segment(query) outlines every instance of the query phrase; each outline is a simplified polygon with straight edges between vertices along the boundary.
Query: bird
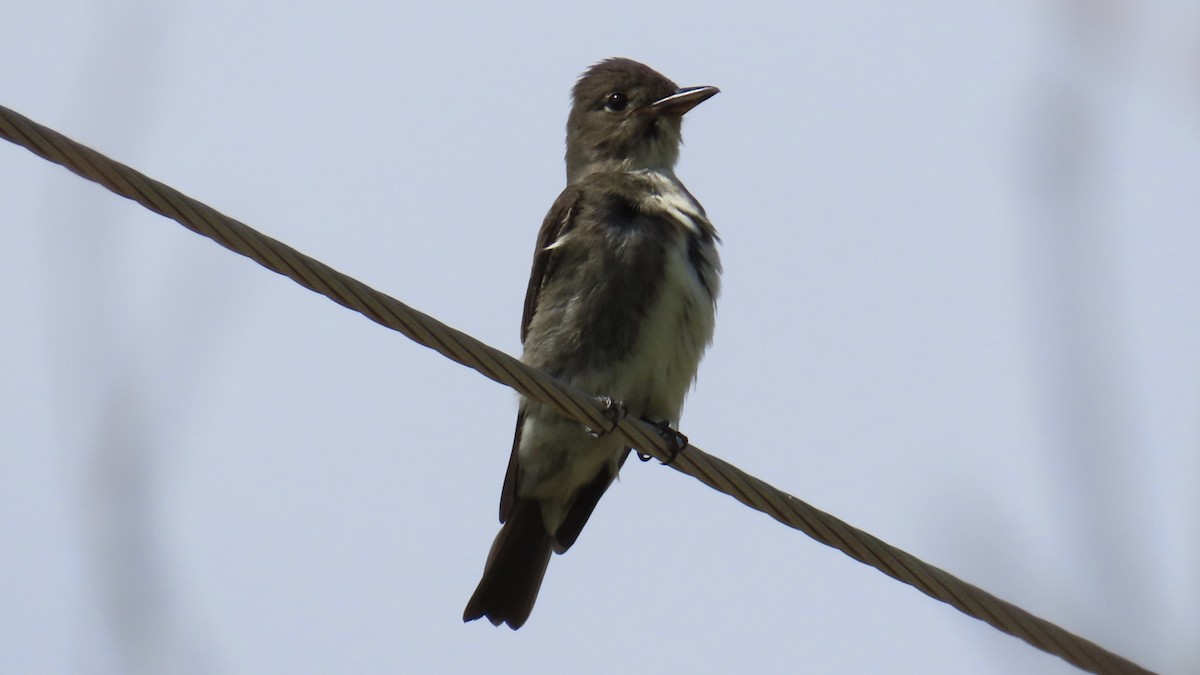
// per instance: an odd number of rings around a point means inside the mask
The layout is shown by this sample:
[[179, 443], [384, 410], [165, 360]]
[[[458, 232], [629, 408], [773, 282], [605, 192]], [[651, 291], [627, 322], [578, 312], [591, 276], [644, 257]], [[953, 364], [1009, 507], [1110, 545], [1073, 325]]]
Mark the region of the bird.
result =
[[[718, 236], [704, 209], [675, 175], [683, 115], [720, 91], [713, 86], [681, 87], [650, 67], [628, 58], [608, 58], [589, 67], [574, 85], [566, 135], [566, 186], [552, 205], [538, 233], [521, 325], [522, 362], [611, 402], [610, 411], [642, 418], [669, 432], [677, 428], [685, 396], [693, 385], [701, 357], [712, 340], [722, 267], [717, 250]], [[464, 610], [464, 622], [486, 617], [493, 625], [520, 629], [532, 612], [552, 553], [561, 554], [571, 547], [632, 450], [612, 435], [592, 431], [533, 400], [522, 398], [500, 502], [501, 527], [489, 552], [481, 580]]]

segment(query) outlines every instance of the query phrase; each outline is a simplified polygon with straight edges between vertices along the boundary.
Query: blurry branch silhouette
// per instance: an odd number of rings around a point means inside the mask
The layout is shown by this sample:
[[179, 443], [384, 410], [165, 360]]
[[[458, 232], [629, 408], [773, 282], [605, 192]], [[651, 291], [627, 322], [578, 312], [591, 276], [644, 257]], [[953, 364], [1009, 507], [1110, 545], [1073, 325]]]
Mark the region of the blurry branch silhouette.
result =
[[[174, 190], [26, 118], [0, 106], [0, 136], [179, 223], [372, 320], [557, 410], [560, 414], [593, 428], [609, 427], [602, 402], [404, 304]], [[1145, 673], [1149, 671], [1091, 642], [1000, 599], [787, 494], [690, 444], [670, 466], [876, 569], [1001, 630], [1085, 670], [1097, 673]], [[627, 445], [665, 461], [671, 455], [671, 444], [652, 426], [640, 420], [624, 418], [614, 431]]]
[[1081, 587], [1107, 589], [1107, 603], [1120, 614], [1133, 615], [1147, 599], [1129, 580], [1154, 578], [1146, 557], [1135, 547], [1124, 545], [1117, 533], [1137, 530], [1141, 516], [1132, 505], [1149, 498], [1125, 478], [1146, 462], [1142, 446], [1146, 432], [1138, 413], [1135, 352], [1123, 327], [1135, 322], [1128, 296], [1121, 292], [1123, 274], [1121, 223], [1110, 182], [1117, 170], [1113, 155], [1109, 90], [1127, 90], [1121, 72], [1130, 57], [1140, 4], [1127, 0], [1060, 0], [1049, 10], [1058, 28], [1046, 34], [1042, 61], [1046, 64], [1029, 95], [1031, 131], [1024, 150], [1028, 169], [1023, 176], [1033, 209], [1027, 237], [1034, 313], [1041, 401], [1055, 452], [1047, 455], [1059, 489], [1073, 497], [1054, 516], [1061, 531], [1078, 533], [1077, 555], [1094, 562], [1076, 571], [1074, 582]]
[[[90, 457], [85, 487], [85, 517], [90, 578], [97, 599], [96, 644], [76, 658], [92, 672], [124, 672], [130, 675], [184, 675], [214, 671], [214, 649], [199, 621], [176, 590], [156, 514], [162, 455], [156, 451], [152, 420], [156, 411], [151, 373], [136, 367], [146, 353], [145, 345], [123, 341], [112, 309], [121, 303], [109, 293], [113, 280], [95, 276], [109, 269], [126, 247], [96, 220], [112, 216], [106, 210], [88, 223], [72, 218], [65, 233], [76, 246], [47, 246], [43, 276], [72, 279], [69, 284], [40, 283], [60, 310], [49, 315], [50, 333], [59, 339], [54, 360], [59, 376], [60, 395], [94, 405], [96, 424], [85, 432]], [[127, 8], [136, 14], [138, 22], [122, 21], [119, 12], [98, 12], [90, 21], [92, 28], [82, 45], [84, 57], [70, 89], [72, 110], [88, 110], [87, 119], [105, 126], [154, 105], [159, 98], [163, 60], [146, 56], [161, 52], [170, 38], [164, 24], [171, 19], [163, 3], [135, 0]], [[178, 314], [181, 320], [170, 322], [172, 335], [158, 345], [191, 358], [167, 361], [178, 368], [180, 363], [198, 363], [206, 328], [213, 326], [197, 303], [179, 303], [179, 294], [164, 289], [153, 312], [158, 316]], [[78, 369], [89, 361], [114, 365], [100, 389], [79, 396]], [[145, 141], [145, 125], [122, 125], [127, 142]], [[74, 353], [72, 335], [88, 334], [86, 354]], [[95, 290], [85, 299], [64, 290], [70, 285]], [[114, 103], [101, 109], [86, 104], [98, 96]], [[55, 212], [65, 208], [57, 201], [47, 205]]]

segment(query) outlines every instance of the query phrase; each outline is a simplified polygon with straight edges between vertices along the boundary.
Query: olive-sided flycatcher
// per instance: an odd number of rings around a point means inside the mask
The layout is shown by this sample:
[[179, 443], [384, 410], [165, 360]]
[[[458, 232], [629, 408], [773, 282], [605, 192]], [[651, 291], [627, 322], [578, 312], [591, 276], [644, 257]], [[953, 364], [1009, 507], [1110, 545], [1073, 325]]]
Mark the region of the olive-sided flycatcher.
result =
[[[682, 115], [719, 91], [711, 86], [681, 88], [651, 68], [628, 59], [614, 58], [595, 64], [577, 82], [567, 126], [566, 155], [567, 186], [551, 207], [538, 235], [522, 321], [523, 361], [594, 395], [611, 397], [629, 415], [677, 427], [682, 405], [712, 334], [721, 267], [716, 248], [718, 237], [703, 208], [676, 177], [673, 168], [680, 152]], [[522, 400], [500, 503], [501, 528], [488, 556], [482, 579], [464, 611], [464, 622], [486, 616], [493, 624], [520, 628], [531, 614], [551, 553], [570, 548], [630, 451], [615, 436], [597, 434], [533, 401]]]

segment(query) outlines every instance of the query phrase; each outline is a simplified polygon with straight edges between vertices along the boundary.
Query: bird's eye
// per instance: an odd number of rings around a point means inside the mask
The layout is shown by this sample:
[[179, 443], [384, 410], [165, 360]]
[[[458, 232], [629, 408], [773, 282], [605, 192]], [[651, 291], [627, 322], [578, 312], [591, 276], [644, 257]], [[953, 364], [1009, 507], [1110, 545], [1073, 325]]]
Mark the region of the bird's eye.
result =
[[628, 105], [628, 100], [625, 94], [621, 92], [613, 92], [606, 98], [605, 105], [605, 109], [611, 112], [622, 112]]

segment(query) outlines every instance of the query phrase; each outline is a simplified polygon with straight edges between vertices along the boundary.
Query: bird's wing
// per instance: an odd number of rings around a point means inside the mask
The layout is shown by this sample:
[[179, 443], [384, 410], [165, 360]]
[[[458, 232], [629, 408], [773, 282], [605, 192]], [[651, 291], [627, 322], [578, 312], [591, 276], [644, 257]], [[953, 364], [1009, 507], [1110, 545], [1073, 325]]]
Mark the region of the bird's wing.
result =
[[521, 327], [521, 341], [524, 345], [530, 324], [535, 313], [540, 292], [546, 279], [552, 274], [554, 265], [558, 257], [553, 249], [554, 244], [572, 228], [577, 204], [581, 196], [580, 189], [569, 186], [557, 198], [544, 220], [539, 232], [525, 301]]
[[[581, 195], [579, 189], [569, 186], [558, 197], [545, 218], [538, 234], [531, 273], [525, 300], [520, 334], [523, 345], [532, 319], [536, 312], [539, 295], [545, 281], [552, 273], [558, 257], [552, 246], [571, 229], [577, 203]], [[524, 410], [518, 412], [511, 455], [502, 490], [499, 515], [501, 523], [506, 522], [516, 507], [518, 478], [518, 452], [524, 420]]]

